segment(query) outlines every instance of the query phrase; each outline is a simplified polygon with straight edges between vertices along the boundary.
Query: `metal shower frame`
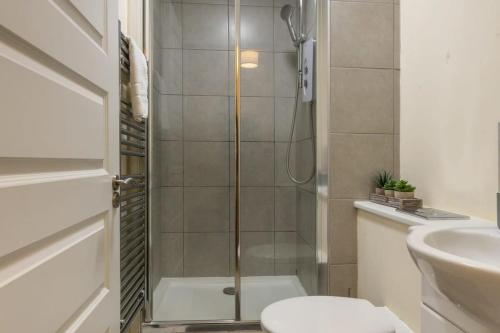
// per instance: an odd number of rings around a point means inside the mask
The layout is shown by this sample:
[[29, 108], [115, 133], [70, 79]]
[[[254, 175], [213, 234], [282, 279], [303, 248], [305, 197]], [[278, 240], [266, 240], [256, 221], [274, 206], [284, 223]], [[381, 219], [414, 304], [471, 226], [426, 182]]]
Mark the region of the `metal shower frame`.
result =
[[[260, 330], [260, 321], [241, 321], [241, 284], [240, 221], [240, 173], [241, 169], [240, 160], [240, 113], [241, 109], [240, 78], [241, 59], [240, 44], [241, 40], [240, 31], [240, 0], [234, 0], [235, 16], [235, 130], [236, 175], [235, 184], [236, 197], [235, 240], [235, 316], [233, 320], [186, 321], [153, 321], [152, 314], [152, 303], [153, 291], [151, 287], [152, 278], [151, 269], [153, 264], [151, 258], [152, 247], [151, 226], [151, 216], [148, 217], [148, 230], [149, 234], [148, 251], [148, 286], [146, 307], [144, 313], [143, 333], [163, 333], [186, 332]], [[317, 181], [316, 206], [316, 260], [317, 266], [316, 277], [318, 294], [326, 294], [328, 283], [327, 232], [328, 196], [328, 122], [330, 99], [330, 80], [329, 71], [317, 71], [316, 126], [317, 131], [316, 140], [317, 145], [316, 168]], [[330, 18], [330, 1], [317, 0], [316, 6], [317, 56], [316, 62], [319, 68], [330, 68], [330, 38], [329, 34]], [[149, 0], [144, 0], [144, 30], [146, 34], [147, 48], [151, 49], [149, 17]], [[301, 12], [299, 26], [302, 27], [302, 14]], [[304, 0], [298, 0], [301, 7]], [[152, 120], [148, 126], [152, 126]], [[150, 169], [153, 163], [149, 163]]]

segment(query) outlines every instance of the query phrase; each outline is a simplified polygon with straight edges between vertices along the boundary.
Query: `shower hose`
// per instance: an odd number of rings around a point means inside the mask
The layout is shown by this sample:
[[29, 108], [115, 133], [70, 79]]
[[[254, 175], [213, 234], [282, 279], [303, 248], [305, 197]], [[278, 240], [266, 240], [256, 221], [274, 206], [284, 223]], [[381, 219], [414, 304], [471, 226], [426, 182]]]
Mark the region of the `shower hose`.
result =
[[312, 164], [310, 173], [307, 178], [301, 179], [296, 178], [293, 174], [290, 166], [291, 154], [291, 148], [294, 134], [295, 130], [296, 119], [298, 110], [301, 75], [298, 72], [295, 94], [295, 98], [294, 109], [289, 139], [287, 147], [286, 156], [286, 169], [288, 176], [295, 184], [302, 185], [307, 183], [312, 180], [315, 175], [316, 171], [316, 147], [314, 131], [314, 125], [313, 108], [309, 106], [310, 125], [312, 148], [313, 152], [312, 157], [313, 162]]

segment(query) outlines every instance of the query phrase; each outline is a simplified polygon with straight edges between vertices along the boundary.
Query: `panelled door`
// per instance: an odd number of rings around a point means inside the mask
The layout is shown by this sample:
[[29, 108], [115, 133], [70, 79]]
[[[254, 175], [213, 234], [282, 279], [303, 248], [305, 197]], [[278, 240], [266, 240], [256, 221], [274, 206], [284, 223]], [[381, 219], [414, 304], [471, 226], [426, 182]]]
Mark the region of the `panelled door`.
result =
[[112, 176], [119, 173], [118, 132], [118, 15], [117, 0], [0, 0], [0, 333], [106, 332], [119, 333], [119, 240], [118, 211], [112, 208]]

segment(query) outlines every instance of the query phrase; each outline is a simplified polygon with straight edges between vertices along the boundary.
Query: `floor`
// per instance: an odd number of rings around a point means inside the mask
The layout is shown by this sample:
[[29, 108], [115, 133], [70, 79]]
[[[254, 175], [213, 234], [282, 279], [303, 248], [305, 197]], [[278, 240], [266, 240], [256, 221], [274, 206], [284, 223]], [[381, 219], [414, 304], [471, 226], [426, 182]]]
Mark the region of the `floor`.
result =
[[[154, 321], [195, 320], [217, 320], [234, 318], [234, 296], [223, 294], [222, 289], [234, 286], [234, 277], [205, 277], [203, 278], [163, 278], [154, 292], [154, 313], [153, 317]], [[303, 296], [307, 294], [296, 276], [261, 276], [257, 277], [242, 277], [242, 320], [259, 320], [261, 311], [268, 305], [280, 300], [293, 297]]]

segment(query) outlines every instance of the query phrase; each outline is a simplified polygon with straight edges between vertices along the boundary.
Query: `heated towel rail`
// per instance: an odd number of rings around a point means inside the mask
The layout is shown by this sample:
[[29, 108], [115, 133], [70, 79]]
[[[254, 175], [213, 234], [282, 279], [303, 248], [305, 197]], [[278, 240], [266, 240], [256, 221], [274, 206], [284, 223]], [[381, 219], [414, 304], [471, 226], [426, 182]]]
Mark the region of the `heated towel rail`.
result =
[[114, 204], [120, 207], [120, 255], [121, 303], [120, 308], [121, 314], [121, 332], [125, 331], [137, 314], [144, 306], [146, 296], [147, 270], [147, 148], [148, 128], [146, 119], [140, 122], [133, 120], [131, 105], [128, 90], [128, 86], [130, 78], [130, 67], [128, 39], [120, 32], [120, 82], [121, 86], [120, 101], [120, 175], [116, 177], [114, 183], [115, 191]]

